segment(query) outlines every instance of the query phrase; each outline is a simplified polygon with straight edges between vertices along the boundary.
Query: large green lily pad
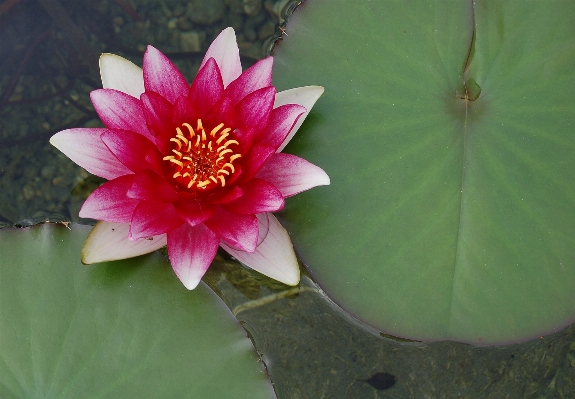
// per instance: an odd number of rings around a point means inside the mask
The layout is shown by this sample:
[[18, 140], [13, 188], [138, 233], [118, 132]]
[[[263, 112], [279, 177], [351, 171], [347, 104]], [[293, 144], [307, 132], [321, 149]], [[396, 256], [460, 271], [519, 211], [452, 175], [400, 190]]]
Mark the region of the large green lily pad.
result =
[[575, 320], [575, 101], [575, 4], [571, 1], [515, 1], [493, 0], [459, 1], [384, 1], [308, 0], [290, 18], [286, 36], [276, 49], [274, 79], [280, 89], [309, 84], [325, 85], [325, 93], [286, 152], [296, 153], [323, 167], [331, 177], [331, 187], [317, 188], [291, 199], [281, 216], [304, 262], [334, 300], [364, 321], [388, 333], [410, 338], [429, 340], [451, 339], [475, 343], [500, 343], [518, 341], [556, 330]]
[[246, 334], [218, 298], [203, 284], [191, 292], [185, 289], [174, 275], [169, 264], [158, 253], [125, 261], [87, 266], [80, 265], [80, 249], [90, 227], [73, 224], [71, 232], [62, 225], [46, 225], [39, 227], [0, 230], [0, 397], [4, 399], [19, 398], [212, 398], [275, 398], [268, 378]]

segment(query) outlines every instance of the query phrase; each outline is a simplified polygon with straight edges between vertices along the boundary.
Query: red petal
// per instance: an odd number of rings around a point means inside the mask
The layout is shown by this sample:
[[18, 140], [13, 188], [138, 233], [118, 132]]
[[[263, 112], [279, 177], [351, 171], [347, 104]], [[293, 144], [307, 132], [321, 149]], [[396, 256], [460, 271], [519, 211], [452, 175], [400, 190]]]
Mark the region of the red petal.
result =
[[157, 152], [156, 146], [150, 140], [143, 136], [134, 132], [126, 130], [108, 130], [101, 135], [101, 139], [114, 155], [127, 167], [134, 172], [138, 172], [151, 167], [156, 168], [157, 164], [151, 165], [146, 161], [146, 155], [150, 153]]
[[221, 74], [216, 62], [212, 57], [201, 68], [193, 82], [190, 90], [189, 97], [194, 107], [201, 116], [205, 115], [210, 109], [213, 106], [219, 101], [223, 94], [224, 90], [223, 82]]
[[79, 213], [80, 217], [106, 221], [110, 222], [125, 223], [130, 221], [135, 208], [140, 200], [135, 200], [127, 197], [126, 193], [133, 184], [134, 175], [125, 175], [105, 183], [92, 192], [92, 193], [85, 201]]
[[210, 218], [214, 213], [216, 208], [212, 205], [206, 203], [192, 200], [191, 201], [181, 201], [174, 203], [175, 208], [179, 215], [188, 222], [189, 225], [194, 226], [199, 224]]
[[132, 240], [144, 237], [148, 237], [170, 232], [180, 226], [184, 223], [183, 219], [179, 216], [172, 203], [165, 203], [142, 201], [135, 207], [131, 220], [129, 236]]
[[232, 100], [233, 104], [236, 104], [249, 94], [257, 90], [268, 87], [272, 85], [272, 77], [273, 57], [270, 56], [259, 61], [251, 67], [242, 73], [240, 77], [231, 83], [226, 89], [226, 95]]
[[76, 128], [74, 129], [68, 129], [57, 133], [50, 138], [50, 143], [57, 148], [74, 162], [91, 173], [100, 177], [110, 180], [125, 175], [133, 173], [119, 161], [102, 141], [100, 137], [107, 129], [89, 128]]
[[128, 190], [127, 195], [130, 198], [147, 201], [168, 202], [175, 202], [180, 199], [177, 192], [174, 189], [163, 177], [149, 170], [146, 170], [135, 175], [132, 187]]
[[268, 122], [273, 106], [276, 91], [273, 86], [257, 90], [247, 96], [236, 105], [236, 121], [239, 126], [251, 127], [259, 131], [265, 128]]
[[174, 272], [187, 289], [194, 289], [198, 284], [213, 260], [216, 254], [219, 244], [219, 239], [212, 231], [202, 224], [192, 227], [186, 224], [168, 233], [168, 253]]
[[284, 197], [289, 197], [317, 186], [330, 184], [330, 179], [324, 170], [302, 158], [290, 154], [276, 153], [271, 156], [256, 176], [269, 182], [279, 189]]
[[287, 104], [274, 109], [271, 112], [267, 127], [260, 135], [260, 142], [267, 144], [277, 149], [283, 142], [297, 121], [306, 111], [305, 107], [295, 104]]
[[235, 186], [230, 189], [226, 191], [222, 189], [209, 194], [204, 200], [211, 204], [225, 204], [233, 201], [237, 199], [242, 196], [243, 192], [239, 187]]
[[158, 94], [153, 92], [148, 92], [141, 95], [141, 101], [145, 118], [150, 130], [154, 136], [161, 136], [172, 130], [171, 120], [172, 114], [172, 105], [165, 98]]
[[240, 215], [218, 208], [214, 215], [204, 223], [208, 227], [219, 237], [231, 246], [238, 249], [250, 252], [256, 248], [258, 240], [258, 222], [255, 215]]
[[239, 199], [229, 204], [223, 206], [225, 209], [235, 213], [244, 214], [254, 214], [266, 212], [273, 212], [282, 209], [284, 204], [284, 199], [280, 191], [270, 183], [264, 180], [255, 178], [241, 186], [244, 193]]
[[264, 144], [257, 144], [252, 147], [250, 152], [246, 154], [245, 158], [242, 162], [242, 177], [241, 181], [246, 181], [250, 179], [256, 175], [263, 166], [270, 156], [275, 153], [275, 148]]
[[223, 96], [220, 101], [213, 106], [205, 117], [206, 125], [217, 125], [220, 123], [224, 123], [224, 125], [230, 127], [235, 125], [235, 109], [229, 99]]
[[190, 123], [195, 129], [196, 125], [196, 121], [199, 117], [199, 114], [195, 110], [191, 101], [186, 97], [179, 97], [174, 104], [172, 117], [172, 126], [174, 126], [173, 131], [169, 133], [169, 138], [174, 137], [175, 135], [175, 127], [179, 127], [184, 123]]
[[143, 58], [143, 68], [144, 84], [146, 91], [156, 92], [173, 104], [178, 97], [187, 95], [189, 87], [184, 77], [173, 63], [161, 52], [152, 46], [148, 46]]
[[90, 97], [95, 109], [102, 121], [108, 128], [112, 129], [131, 130], [151, 139], [152, 136], [148, 129], [144, 115], [141, 102], [137, 99], [129, 95], [119, 91], [111, 89], [99, 89], [91, 92]]

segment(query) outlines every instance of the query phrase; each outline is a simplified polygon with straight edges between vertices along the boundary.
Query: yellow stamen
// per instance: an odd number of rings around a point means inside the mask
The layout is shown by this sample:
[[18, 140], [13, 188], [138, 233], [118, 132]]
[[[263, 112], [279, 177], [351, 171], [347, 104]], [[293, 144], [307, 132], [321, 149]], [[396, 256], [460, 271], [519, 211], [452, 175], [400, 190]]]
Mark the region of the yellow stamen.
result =
[[212, 130], [210, 134], [213, 137], [215, 137], [215, 135], [224, 125], [224, 123], [221, 123], [218, 125], [213, 129]]
[[177, 150], [180, 150], [181, 148], [181, 144], [180, 140], [177, 139], [179, 138], [171, 138], [170, 140], [171, 142], [175, 142], [177, 145], [178, 146]]
[[241, 154], [236, 154], [230, 157], [230, 162], [232, 162], [237, 159], [241, 157]]
[[216, 139], [216, 144], [218, 144], [218, 146], [221, 142], [222, 141], [229, 135], [228, 133], [224, 131], [218, 139], [217, 141]]

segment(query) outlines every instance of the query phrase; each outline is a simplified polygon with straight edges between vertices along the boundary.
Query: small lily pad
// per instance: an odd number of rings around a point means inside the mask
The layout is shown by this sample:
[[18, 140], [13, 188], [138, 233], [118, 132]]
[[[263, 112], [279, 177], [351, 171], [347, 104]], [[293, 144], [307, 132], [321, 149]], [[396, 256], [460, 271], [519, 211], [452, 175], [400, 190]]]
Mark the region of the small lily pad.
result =
[[85, 266], [80, 263], [81, 247], [90, 227], [70, 224], [71, 232], [62, 225], [47, 224], [23, 229], [0, 229], [0, 389], [0, 398], [241, 398], [275, 398], [271, 384], [246, 334], [217, 296], [203, 284], [193, 291], [188, 291], [180, 284], [167, 261], [158, 252], [129, 260]]

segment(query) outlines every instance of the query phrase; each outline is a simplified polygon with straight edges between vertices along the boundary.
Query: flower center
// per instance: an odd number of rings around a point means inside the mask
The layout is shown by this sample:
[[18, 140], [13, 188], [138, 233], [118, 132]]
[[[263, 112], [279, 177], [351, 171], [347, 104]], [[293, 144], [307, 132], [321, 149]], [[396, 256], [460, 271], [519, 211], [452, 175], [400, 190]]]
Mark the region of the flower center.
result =
[[228, 140], [230, 128], [222, 129], [225, 124], [221, 123], [207, 134], [203, 127], [201, 119], [198, 119], [195, 131], [189, 123], [182, 123], [182, 128], [176, 127], [176, 136], [169, 140], [174, 143], [171, 155], [163, 157], [163, 161], [168, 161], [170, 170], [173, 174], [173, 178], [178, 186], [196, 191], [204, 191], [218, 186], [225, 187], [226, 179], [235, 172], [234, 161], [242, 156], [235, 153], [231, 146], [240, 144], [235, 140]]

